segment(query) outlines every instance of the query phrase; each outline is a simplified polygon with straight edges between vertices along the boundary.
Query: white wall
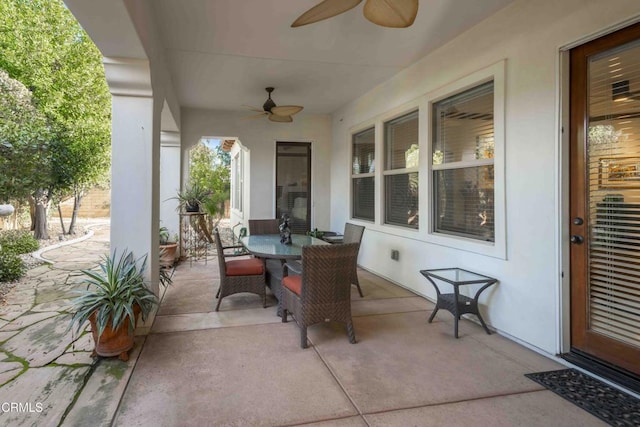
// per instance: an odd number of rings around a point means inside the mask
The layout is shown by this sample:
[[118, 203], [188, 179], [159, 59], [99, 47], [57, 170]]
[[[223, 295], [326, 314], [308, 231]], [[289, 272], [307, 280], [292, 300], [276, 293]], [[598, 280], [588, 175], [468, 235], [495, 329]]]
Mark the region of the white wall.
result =
[[180, 145], [179, 134], [174, 132], [163, 132], [161, 136], [160, 161], [160, 226], [168, 227], [170, 234], [170, 238], [173, 239], [174, 234], [179, 234], [180, 229], [179, 216], [177, 211], [178, 201], [172, 198], [175, 197], [180, 185]]
[[238, 138], [250, 152], [247, 160], [250, 192], [248, 209], [244, 213], [244, 221], [253, 218], [273, 218], [275, 213], [275, 145], [277, 141], [312, 142], [312, 226], [321, 229], [328, 229], [330, 222], [330, 202], [331, 122], [329, 116], [300, 114], [295, 116], [293, 123], [275, 123], [265, 119], [245, 120], [250, 113], [191, 109], [186, 108], [181, 110], [182, 124], [181, 133], [183, 153], [183, 162], [188, 160], [187, 150], [197, 143], [201, 137], [214, 135], [219, 137]]
[[[485, 304], [486, 320], [499, 330], [551, 354], [560, 351], [559, 301], [560, 287], [569, 285], [561, 282], [560, 243], [560, 201], [562, 197], [560, 173], [561, 157], [559, 96], [561, 77], [559, 52], [562, 47], [590, 38], [640, 15], [640, 3], [636, 0], [521, 0], [504, 9], [335, 113], [332, 118], [333, 143], [331, 168], [331, 229], [340, 229], [349, 218], [350, 158], [350, 129], [479, 70], [506, 59], [506, 143], [505, 148], [507, 260], [428, 243], [424, 240], [427, 232], [424, 228], [412, 238], [403, 237], [391, 227], [362, 222], [366, 227], [359, 262], [364, 267], [431, 298], [435, 296], [432, 286], [419, 273], [420, 269], [460, 266], [499, 278], [500, 283], [488, 291], [481, 300]], [[391, 248], [400, 250], [400, 261], [391, 261], [389, 254]], [[428, 150], [426, 138], [421, 136], [421, 150]], [[420, 197], [427, 197], [427, 188], [421, 188]], [[421, 173], [426, 173], [426, 164], [421, 164]]]

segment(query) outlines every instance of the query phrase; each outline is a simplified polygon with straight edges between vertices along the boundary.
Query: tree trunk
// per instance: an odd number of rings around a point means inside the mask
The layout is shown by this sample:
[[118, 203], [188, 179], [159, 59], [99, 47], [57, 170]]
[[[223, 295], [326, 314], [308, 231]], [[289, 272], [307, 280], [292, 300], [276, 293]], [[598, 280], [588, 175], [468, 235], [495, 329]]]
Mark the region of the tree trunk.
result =
[[58, 212], [61, 226], [62, 232], [63, 234], [67, 234], [66, 232], [61, 209], [60, 202], [58, 202], [57, 205]]
[[76, 221], [79, 210], [81, 206], [81, 202], [84, 195], [84, 192], [76, 187], [74, 193], [74, 205], [70, 224], [69, 229], [69, 234], [75, 234], [75, 229]]
[[47, 211], [49, 200], [48, 192], [43, 189], [38, 189], [34, 195], [35, 211], [35, 219], [33, 224], [34, 228], [34, 238], [38, 240], [45, 240], [49, 239], [47, 227]]
[[30, 228], [31, 231], [35, 231], [36, 213], [35, 205], [35, 201], [34, 197], [29, 197], [29, 207], [31, 223]]

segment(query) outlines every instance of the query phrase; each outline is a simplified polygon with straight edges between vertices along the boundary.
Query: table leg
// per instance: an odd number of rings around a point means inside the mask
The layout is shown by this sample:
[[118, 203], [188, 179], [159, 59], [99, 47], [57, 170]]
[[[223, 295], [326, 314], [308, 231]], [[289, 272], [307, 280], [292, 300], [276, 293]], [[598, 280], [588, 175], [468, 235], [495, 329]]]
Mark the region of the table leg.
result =
[[432, 323], [432, 319], [433, 320], [435, 316], [438, 311], [438, 306], [437, 303], [433, 310], [431, 315], [428, 320], [428, 323]]
[[441, 297], [440, 296], [441, 294], [439, 289], [435, 282], [429, 277], [427, 276], [428, 281], [432, 284], [435, 289], [437, 296], [436, 300], [436, 304], [432, 313], [428, 320], [428, 323], [431, 323], [439, 309], [440, 301]]
[[481, 315], [479, 309], [479, 304], [478, 302], [480, 294], [486, 289], [497, 282], [497, 280], [492, 280], [486, 284], [481, 288], [478, 291], [474, 297], [475, 309], [475, 313], [480, 321], [482, 326], [487, 334], [490, 336], [491, 332], [488, 328]]
[[454, 286], [454, 314], [453, 312], [454, 318], [454, 335], [457, 340], [458, 337], [458, 324], [460, 319], [459, 308], [459, 291], [458, 286]]

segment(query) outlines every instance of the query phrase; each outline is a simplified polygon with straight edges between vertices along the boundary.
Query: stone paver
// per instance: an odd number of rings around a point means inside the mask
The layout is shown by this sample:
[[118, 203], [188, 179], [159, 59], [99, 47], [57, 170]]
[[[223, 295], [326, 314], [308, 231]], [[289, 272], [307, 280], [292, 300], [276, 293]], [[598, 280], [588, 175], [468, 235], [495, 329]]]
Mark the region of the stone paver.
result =
[[43, 313], [26, 314], [17, 318], [12, 322], [1, 328], [0, 332], [15, 331], [20, 330], [26, 327], [51, 317], [57, 313], [47, 312], [41, 312]]
[[0, 394], [2, 402], [12, 402], [24, 405], [22, 410], [17, 409], [9, 412], [0, 411], [0, 425], [16, 427], [21, 426], [54, 426], [58, 425], [68, 406], [72, 403], [85, 380], [85, 376], [89, 371], [89, 367], [80, 367], [54, 366], [52, 367], [34, 368], [28, 369], [23, 373], [0, 389]]
[[[74, 406], [65, 419], [65, 425], [74, 426], [111, 426], [113, 415], [116, 411], [133, 370], [134, 364], [123, 362], [115, 358], [101, 359], [88, 381]], [[131, 359], [136, 360], [142, 347], [145, 338], [138, 337], [130, 355]]]
[[71, 331], [66, 331], [70, 321], [70, 315], [59, 315], [47, 319], [25, 328], [19, 333], [4, 343], [3, 347], [5, 351], [25, 360], [32, 367], [39, 367], [44, 366], [52, 362], [58, 357], [63, 354], [72, 339]]
[[81, 269], [95, 268], [103, 255], [109, 251], [108, 225], [96, 227], [94, 236], [81, 242], [55, 248], [43, 252], [42, 256], [53, 262], [30, 269], [27, 273], [6, 296], [6, 304], [0, 307], [0, 393], [0, 402], [13, 402], [23, 405], [9, 412], [0, 411], [0, 425], [23, 426], [39, 425], [57, 426], [82, 391], [88, 376], [93, 375], [92, 365], [100, 362], [90, 356], [94, 346], [91, 334], [84, 331], [79, 334], [74, 330], [67, 330], [70, 320], [69, 312], [71, 299], [75, 296], [74, 291], [83, 287]]

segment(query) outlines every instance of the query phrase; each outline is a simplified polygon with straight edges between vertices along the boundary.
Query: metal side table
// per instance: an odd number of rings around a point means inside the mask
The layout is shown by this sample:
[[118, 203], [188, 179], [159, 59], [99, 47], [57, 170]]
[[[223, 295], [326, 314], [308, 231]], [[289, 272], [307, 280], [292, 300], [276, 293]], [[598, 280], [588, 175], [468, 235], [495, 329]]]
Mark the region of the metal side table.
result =
[[[458, 322], [462, 314], [475, 314], [478, 318], [482, 326], [487, 334], [491, 334], [484, 321], [478, 309], [478, 299], [482, 292], [489, 287], [497, 282], [497, 279], [459, 268], [446, 268], [442, 269], [435, 269], [421, 270], [420, 273], [427, 278], [434, 287], [437, 294], [437, 300], [436, 305], [428, 321], [430, 324], [440, 308], [446, 309], [454, 315], [455, 328], [455, 338], [458, 338]], [[459, 294], [459, 287], [473, 284], [485, 284], [476, 293], [474, 297], [472, 298]], [[434, 279], [448, 283], [454, 287], [454, 293], [441, 293]]]

